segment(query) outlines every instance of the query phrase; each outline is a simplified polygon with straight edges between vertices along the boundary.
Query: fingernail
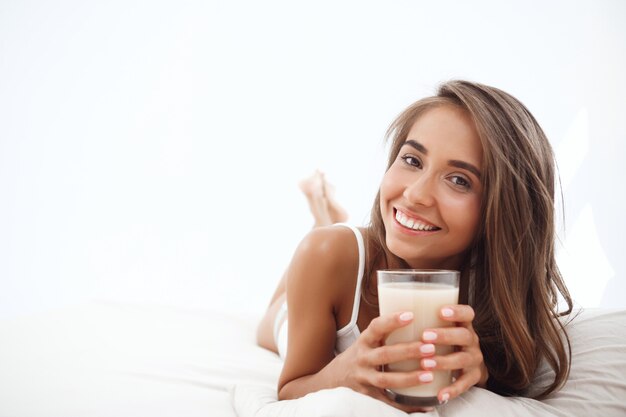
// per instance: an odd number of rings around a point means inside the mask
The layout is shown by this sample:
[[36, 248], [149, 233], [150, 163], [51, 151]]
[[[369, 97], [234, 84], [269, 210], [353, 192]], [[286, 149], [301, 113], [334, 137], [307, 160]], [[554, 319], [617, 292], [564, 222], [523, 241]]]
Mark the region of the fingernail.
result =
[[436, 361], [435, 361], [431, 359], [424, 359], [423, 362], [423, 366], [426, 368], [432, 368], [436, 367]]
[[434, 353], [435, 351], [435, 346], [432, 344], [424, 344], [420, 347], [420, 351], [425, 354]]
[[433, 380], [433, 374], [430, 372], [425, 372], [419, 375], [419, 380], [422, 382], [432, 382]]
[[450, 397], [449, 393], [445, 392], [447, 393], [442, 394], [441, 399], [440, 401], [439, 401], [442, 405], [447, 403]]
[[399, 317], [400, 320], [403, 321], [408, 321], [412, 320], [414, 315], [413, 314], [412, 312], [403, 312]]
[[426, 341], [433, 341], [437, 338], [437, 334], [435, 332], [429, 331], [425, 331], [423, 334], [423, 340]]
[[454, 313], [454, 312], [452, 309], [448, 308], [443, 308], [441, 311], [442, 316], [445, 317], [452, 317]]

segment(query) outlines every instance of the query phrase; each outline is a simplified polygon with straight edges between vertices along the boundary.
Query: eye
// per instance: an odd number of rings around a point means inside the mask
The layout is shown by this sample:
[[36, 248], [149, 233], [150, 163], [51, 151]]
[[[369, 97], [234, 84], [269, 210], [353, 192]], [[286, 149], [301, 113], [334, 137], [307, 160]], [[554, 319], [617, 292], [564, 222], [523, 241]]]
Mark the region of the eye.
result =
[[401, 157], [401, 158], [404, 162], [406, 164], [413, 167], [419, 168], [423, 167], [422, 166], [421, 160], [417, 157], [410, 154], [406, 154], [402, 156]]
[[451, 177], [450, 176], [450, 181], [455, 185], [463, 189], [468, 190], [472, 187], [471, 186], [470, 181], [465, 178], [461, 176], [456, 175]]

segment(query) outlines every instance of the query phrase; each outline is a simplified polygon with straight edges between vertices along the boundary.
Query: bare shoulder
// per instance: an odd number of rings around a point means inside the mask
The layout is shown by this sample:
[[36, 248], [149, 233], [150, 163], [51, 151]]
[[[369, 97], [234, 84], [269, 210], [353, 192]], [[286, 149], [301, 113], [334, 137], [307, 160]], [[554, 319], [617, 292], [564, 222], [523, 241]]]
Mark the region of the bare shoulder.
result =
[[[306, 235], [297, 248], [289, 268], [288, 285], [299, 285], [303, 284], [310, 289], [317, 287], [324, 288], [327, 294], [332, 293], [334, 303], [340, 302], [345, 290], [354, 284], [354, 278], [358, 269], [358, 249], [353, 231], [346, 227], [330, 226], [314, 229]], [[315, 282], [297, 282], [306, 277], [310, 277], [315, 274]]]
[[312, 230], [306, 235], [298, 247], [297, 252], [303, 251], [310, 255], [323, 255], [331, 258], [335, 261], [341, 261], [341, 256], [345, 250], [354, 246], [355, 242], [354, 233], [348, 227], [329, 226], [325, 227], [319, 227]]
[[338, 312], [345, 311], [347, 289], [353, 288], [358, 267], [358, 251], [353, 232], [349, 228], [332, 226], [314, 229], [306, 235], [297, 248], [287, 271], [288, 335], [288, 352], [279, 381], [279, 391], [289, 382], [306, 375], [312, 375], [318, 372], [333, 359], [336, 339]]
[[314, 229], [306, 235], [299, 245], [294, 256], [294, 261], [298, 262], [313, 263], [317, 269], [326, 269], [336, 271], [352, 267], [358, 262], [358, 250], [355, 241], [354, 233], [349, 228], [345, 227], [330, 226], [328, 227], [321, 227]]

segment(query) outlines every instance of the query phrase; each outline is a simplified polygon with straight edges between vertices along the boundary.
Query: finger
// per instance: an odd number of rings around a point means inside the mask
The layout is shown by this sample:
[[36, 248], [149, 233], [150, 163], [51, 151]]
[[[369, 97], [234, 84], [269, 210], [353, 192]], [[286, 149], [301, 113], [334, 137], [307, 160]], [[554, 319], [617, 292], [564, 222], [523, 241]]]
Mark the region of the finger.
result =
[[413, 319], [413, 312], [399, 312], [392, 314], [378, 317], [374, 319], [363, 333], [361, 339], [370, 346], [378, 346], [387, 336], [391, 332], [410, 323]]
[[475, 366], [481, 362], [483, 358], [466, 351], [459, 351], [443, 356], [437, 356], [429, 358], [423, 358], [420, 362], [421, 368], [425, 370], [454, 370], [463, 369]]
[[424, 344], [420, 342], [413, 342], [409, 343], [400, 343], [392, 345], [382, 346], [369, 351], [366, 357], [366, 361], [369, 366], [379, 366], [410, 359], [417, 359], [433, 354], [426, 348], [422, 350]]
[[444, 306], [440, 311], [440, 315], [441, 319], [451, 322], [459, 323], [460, 326], [466, 327], [471, 324], [475, 316], [475, 313], [472, 307], [468, 305], [456, 304], [458, 305], [454, 305]]
[[438, 394], [438, 398], [441, 403], [446, 402], [451, 399], [455, 398], [471, 388], [472, 386], [476, 385], [480, 378], [480, 371], [474, 367], [471, 371], [465, 372], [451, 385], [440, 390]]
[[401, 372], [390, 372], [374, 371], [370, 373], [366, 383], [379, 388], [403, 388], [420, 385], [427, 384], [433, 381], [434, 377], [433, 372], [418, 370], [417, 371]]
[[473, 345], [477, 343], [477, 336], [473, 330], [463, 327], [447, 327], [449, 328], [426, 329], [422, 335], [422, 341], [425, 343], [433, 343], [439, 345], [446, 345], [469, 346]]

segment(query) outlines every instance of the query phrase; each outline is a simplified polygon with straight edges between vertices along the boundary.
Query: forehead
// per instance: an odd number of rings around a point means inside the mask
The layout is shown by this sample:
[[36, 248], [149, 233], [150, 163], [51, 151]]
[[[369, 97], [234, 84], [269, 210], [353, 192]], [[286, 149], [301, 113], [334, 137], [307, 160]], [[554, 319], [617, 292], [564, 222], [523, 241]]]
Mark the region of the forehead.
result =
[[480, 167], [482, 162], [482, 145], [474, 123], [467, 111], [459, 107], [450, 105], [442, 105], [428, 110], [416, 119], [407, 136], [406, 140], [413, 140], [423, 145], [426, 149], [429, 155], [440, 155], [448, 159], [456, 159], [470, 162]]

